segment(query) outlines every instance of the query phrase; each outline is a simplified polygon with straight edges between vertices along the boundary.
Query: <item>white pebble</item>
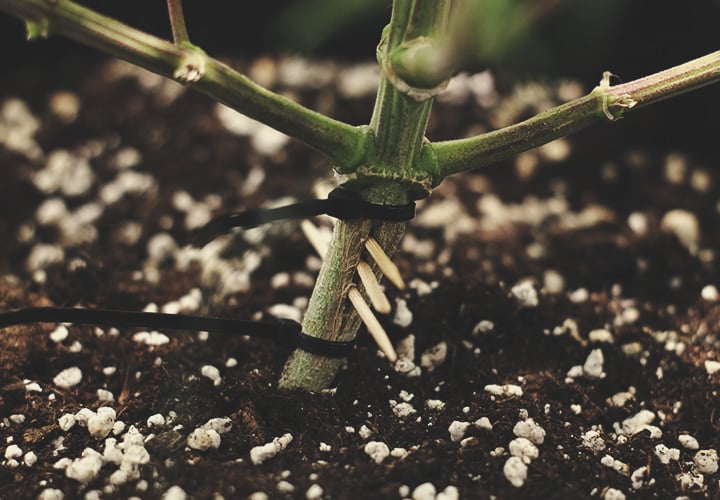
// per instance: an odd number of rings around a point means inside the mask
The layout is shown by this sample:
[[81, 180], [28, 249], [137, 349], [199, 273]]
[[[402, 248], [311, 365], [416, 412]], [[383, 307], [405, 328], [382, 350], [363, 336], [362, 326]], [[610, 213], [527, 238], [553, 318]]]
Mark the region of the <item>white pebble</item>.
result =
[[514, 486], [518, 488], [523, 486], [527, 478], [528, 466], [518, 457], [513, 456], [513, 457], [508, 458], [503, 467], [503, 472], [507, 480]]
[[655, 419], [655, 414], [651, 411], [643, 409], [636, 414], [623, 420], [622, 425], [614, 424], [615, 431], [620, 434], [629, 435], [633, 435], [641, 431]]
[[82, 372], [80, 368], [76, 367], [71, 367], [62, 371], [56, 375], [53, 379], [53, 383], [58, 387], [66, 389], [73, 387], [77, 385], [81, 382], [82, 378]]
[[213, 430], [219, 434], [223, 434], [230, 431], [232, 428], [232, 419], [225, 417], [217, 417], [209, 420], [204, 424], [203, 424], [202, 428], [208, 430]]
[[390, 452], [388, 445], [383, 442], [374, 441], [370, 441], [364, 446], [364, 451], [375, 463], [380, 464], [389, 456]]
[[4, 455], [4, 456], [7, 460], [17, 458], [23, 455], [22, 449], [19, 446], [15, 444], [10, 444], [6, 449]]

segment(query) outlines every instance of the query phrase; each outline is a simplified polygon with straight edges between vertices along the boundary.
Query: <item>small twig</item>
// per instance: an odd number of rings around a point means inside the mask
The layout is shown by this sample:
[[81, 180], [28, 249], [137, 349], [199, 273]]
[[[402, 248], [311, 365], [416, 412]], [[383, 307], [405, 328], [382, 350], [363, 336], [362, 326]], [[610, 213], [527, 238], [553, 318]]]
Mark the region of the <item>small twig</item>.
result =
[[359, 261], [357, 268], [358, 274], [362, 283], [375, 310], [382, 314], [387, 314], [391, 312], [391, 305], [379, 282], [368, 263], [364, 261]]
[[385, 330], [375, 316], [357, 288], [354, 286], [348, 290], [348, 297], [352, 304], [355, 308], [367, 329], [377, 344], [379, 348], [390, 362], [393, 363], [397, 360], [397, 354]]
[[371, 256], [375, 261], [384, 275], [400, 290], [404, 290], [406, 287], [405, 283], [398, 268], [374, 238], [370, 237], [365, 242], [365, 246]]
[[185, 22], [181, 0], [167, 0], [168, 9], [172, 32], [173, 40], [176, 45], [181, 45], [185, 43], [190, 43], [189, 37]]

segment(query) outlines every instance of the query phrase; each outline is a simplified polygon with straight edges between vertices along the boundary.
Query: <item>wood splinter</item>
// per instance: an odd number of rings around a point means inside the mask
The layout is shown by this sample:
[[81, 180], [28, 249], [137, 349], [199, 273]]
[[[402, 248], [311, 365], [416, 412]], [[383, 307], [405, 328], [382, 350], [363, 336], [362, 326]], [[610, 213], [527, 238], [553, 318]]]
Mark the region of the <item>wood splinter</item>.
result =
[[371, 256], [375, 261], [383, 274], [400, 290], [404, 290], [406, 287], [405, 283], [398, 268], [395, 264], [385, 252], [375, 238], [369, 237], [365, 242], [365, 246]]
[[398, 357], [393, 345], [388, 335], [362, 296], [357, 287], [353, 286], [348, 290], [348, 297], [354, 307], [360, 316], [367, 329], [377, 344], [379, 348], [390, 362], [394, 363]]

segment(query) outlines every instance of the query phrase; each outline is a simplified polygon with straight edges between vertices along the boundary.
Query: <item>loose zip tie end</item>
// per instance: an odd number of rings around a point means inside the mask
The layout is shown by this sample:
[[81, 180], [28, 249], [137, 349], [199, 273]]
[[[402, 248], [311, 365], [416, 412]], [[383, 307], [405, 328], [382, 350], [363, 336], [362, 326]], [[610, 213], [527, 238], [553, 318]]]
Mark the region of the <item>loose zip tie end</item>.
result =
[[366, 219], [390, 222], [401, 222], [411, 220], [415, 215], [415, 203], [411, 201], [405, 205], [379, 205], [362, 200], [355, 192], [339, 187], [330, 192], [327, 199], [315, 199], [275, 208], [260, 208], [236, 213], [224, 214], [217, 216], [204, 226], [193, 233], [190, 238], [191, 243], [198, 246], [202, 246], [218, 235], [226, 233], [235, 228], [243, 228], [248, 229], [272, 222], [285, 219], [298, 219], [311, 217], [324, 214], [343, 220]]
[[0, 329], [12, 326], [37, 323], [66, 323], [98, 325], [120, 327], [138, 327], [162, 330], [179, 330], [202, 331], [225, 335], [247, 335], [272, 339], [320, 356], [339, 358], [345, 357], [352, 352], [355, 342], [339, 342], [313, 337], [303, 332], [300, 324], [292, 320], [280, 319], [265, 322], [226, 318], [131, 311], [58, 307], [34, 307], [0, 313]]

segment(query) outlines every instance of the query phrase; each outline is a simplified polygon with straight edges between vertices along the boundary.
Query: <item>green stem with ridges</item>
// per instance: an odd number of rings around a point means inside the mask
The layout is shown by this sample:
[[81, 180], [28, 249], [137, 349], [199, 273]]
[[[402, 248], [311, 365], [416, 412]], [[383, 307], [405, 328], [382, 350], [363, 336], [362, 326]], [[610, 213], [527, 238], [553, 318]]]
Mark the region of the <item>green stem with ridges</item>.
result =
[[368, 135], [366, 127], [355, 127], [333, 119], [304, 107], [288, 99], [261, 87], [220, 61], [204, 55], [197, 50], [169, 42], [130, 27], [120, 22], [97, 13], [69, 0], [0, 0], [0, 10], [36, 24], [47, 24], [50, 34], [59, 34], [112, 55], [169, 78], [178, 78], [175, 73], [190, 61], [196, 62], [200, 56], [204, 65], [204, 72], [198, 80], [192, 81], [192, 88], [218, 100], [244, 114], [260, 121], [305, 143], [326, 156], [331, 163], [351, 166], [361, 162], [367, 147]]

